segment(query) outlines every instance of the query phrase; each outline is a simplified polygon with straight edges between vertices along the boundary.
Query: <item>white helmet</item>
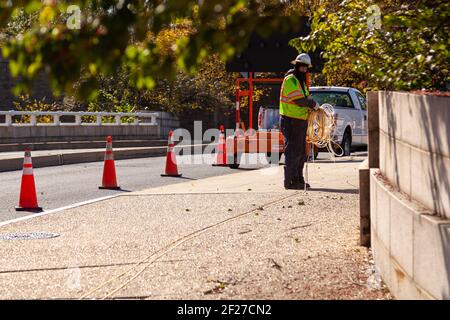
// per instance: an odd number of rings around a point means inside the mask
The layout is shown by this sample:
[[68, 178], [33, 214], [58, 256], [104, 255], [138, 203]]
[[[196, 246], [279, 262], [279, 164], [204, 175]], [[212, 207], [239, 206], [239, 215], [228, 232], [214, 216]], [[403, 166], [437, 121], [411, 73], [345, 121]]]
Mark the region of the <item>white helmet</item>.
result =
[[291, 61], [291, 64], [295, 65], [297, 63], [302, 63], [308, 65], [310, 67], [312, 67], [311, 59], [309, 55], [306, 53], [302, 53], [298, 55], [295, 60]]

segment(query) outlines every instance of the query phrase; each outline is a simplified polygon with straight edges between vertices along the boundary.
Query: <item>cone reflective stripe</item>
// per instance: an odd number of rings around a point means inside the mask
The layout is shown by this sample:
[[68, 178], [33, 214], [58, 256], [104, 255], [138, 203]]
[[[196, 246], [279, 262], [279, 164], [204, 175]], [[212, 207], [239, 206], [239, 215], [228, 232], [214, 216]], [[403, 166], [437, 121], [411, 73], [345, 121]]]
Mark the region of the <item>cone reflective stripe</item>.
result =
[[19, 206], [15, 208], [17, 212], [18, 211], [24, 211], [41, 212], [42, 208], [38, 206], [35, 185], [31, 156], [31, 150], [25, 150], [25, 155], [23, 165], [23, 173], [21, 183], [20, 197], [19, 202]]
[[23, 170], [23, 175], [28, 175], [33, 176], [33, 168], [24, 167]]
[[181, 177], [181, 174], [178, 173], [177, 167], [176, 156], [174, 152], [173, 131], [170, 131], [169, 134], [168, 140], [168, 144], [166, 160], [165, 173], [160, 175], [162, 176]]
[[102, 181], [102, 186], [99, 186], [99, 189], [109, 189], [118, 190], [121, 188], [117, 184], [116, 174], [113, 154], [112, 145], [112, 137], [108, 135], [107, 140], [104, 162], [104, 165]]
[[227, 164], [226, 145], [226, 140], [224, 131], [224, 127], [225, 126], [221, 125], [220, 128], [219, 145], [218, 143], [217, 155], [216, 160], [213, 166], [228, 166]]

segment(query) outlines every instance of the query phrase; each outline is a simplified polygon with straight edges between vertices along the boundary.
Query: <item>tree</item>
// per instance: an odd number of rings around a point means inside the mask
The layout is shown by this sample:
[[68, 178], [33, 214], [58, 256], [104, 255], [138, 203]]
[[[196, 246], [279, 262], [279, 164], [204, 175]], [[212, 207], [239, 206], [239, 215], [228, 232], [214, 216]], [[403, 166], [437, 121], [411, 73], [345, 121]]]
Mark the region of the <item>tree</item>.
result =
[[[267, 34], [272, 30], [283, 30], [284, 26], [297, 22], [295, 17], [271, 17], [272, 12], [281, 12], [285, 5], [278, 1], [244, 0], [193, 0], [187, 1], [163, 0], [157, 1], [105, 0], [89, 1], [85, 0], [71, 1], [70, 5], [78, 5], [81, 10], [80, 29], [72, 29], [65, 23], [70, 16], [67, 12], [69, 3], [55, 0], [42, 0], [22, 1], [0, 1], [0, 28], [3, 28], [24, 9], [26, 14], [38, 14], [38, 19], [31, 27], [18, 37], [7, 39], [2, 46], [3, 54], [8, 57], [13, 75], [22, 77], [18, 90], [26, 89], [39, 71], [44, 70], [50, 77], [52, 86], [56, 93], [64, 92], [69, 94], [74, 92], [74, 83], [83, 78], [79, 86], [75, 86], [77, 93], [84, 97], [95, 98], [99, 84], [97, 75], [112, 76], [119, 66], [128, 72], [130, 81], [138, 89], [151, 89], [155, 87], [157, 77], [174, 78], [179, 69], [189, 74], [193, 74], [205, 59], [215, 54], [223, 61], [231, 57], [237, 50], [245, 46], [252, 31], [257, 30], [263, 34]], [[171, 49], [174, 54], [167, 55], [155, 41], [157, 35], [164, 29], [185, 19], [192, 23], [192, 32], [181, 37]], [[263, 17], [263, 24], [256, 26], [255, 14]]]
[[443, 89], [449, 81], [450, 57], [448, 42], [450, 14], [450, 3], [444, 0], [416, 1], [407, 2], [400, 5], [401, 1], [368, 2], [353, 0], [348, 0], [342, 2], [335, 11], [330, 12], [322, 9], [315, 13], [312, 22], [312, 31], [309, 36], [294, 40], [290, 42], [300, 51], [313, 51], [320, 48], [322, 55], [327, 61], [323, 71], [326, 78], [336, 78], [343, 79], [339, 75], [353, 73], [357, 83], [365, 79], [369, 88], [374, 89], [397, 90], [406, 90], [427, 88], [432, 89]]
[[[125, 110], [129, 112], [143, 109], [168, 111], [180, 115], [185, 111], [198, 109], [207, 115], [217, 110], [222, 114], [234, 108], [234, 86], [236, 74], [226, 72], [224, 63], [214, 54], [205, 58], [199, 65], [199, 72], [190, 75], [177, 68], [175, 76], [171, 81], [162, 76], [155, 75], [154, 79], [155, 83], [153, 89], [136, 88], [130, 79], [130, 72], [125, 68], [120, 68], [111, 76], [98, 75], [97, 79], [99, 86], [97, 98], [87, 103], [90, 111], [121, 111]], [[163, 56], [175, 56], [174, 45], [178, 39], [192, 32], [191, 21], [183, 20], [163, 29], [158, 35], [150, 35]]]

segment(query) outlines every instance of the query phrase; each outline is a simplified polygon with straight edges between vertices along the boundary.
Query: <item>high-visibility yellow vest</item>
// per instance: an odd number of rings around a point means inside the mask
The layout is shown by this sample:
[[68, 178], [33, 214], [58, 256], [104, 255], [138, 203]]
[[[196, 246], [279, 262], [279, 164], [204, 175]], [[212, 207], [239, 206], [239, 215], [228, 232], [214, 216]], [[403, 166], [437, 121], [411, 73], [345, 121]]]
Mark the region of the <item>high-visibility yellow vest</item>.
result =
[[280, 95], [280, 99], [279, 110], [280, 114], [288, 117], [306, 120], [308, 116], [309, 109], [305, 106], [306, 107], [299, 106], [293, 103], [293, 100], [309, 96], [309, 91], [307, 86], [305, 83], [305, 91], [300, 84], [299, 80], [292, 74], [285, 77], [283, 81]]

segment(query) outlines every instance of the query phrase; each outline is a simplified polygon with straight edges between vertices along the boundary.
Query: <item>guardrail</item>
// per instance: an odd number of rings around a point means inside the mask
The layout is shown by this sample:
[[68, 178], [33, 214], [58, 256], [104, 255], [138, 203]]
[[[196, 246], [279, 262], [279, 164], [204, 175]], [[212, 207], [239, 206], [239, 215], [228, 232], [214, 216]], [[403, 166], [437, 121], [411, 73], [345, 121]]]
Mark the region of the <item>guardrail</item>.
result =
[[[86, 125], [91, 126], [114, 125], [120, 126], [123, 125], [145, 125], [156, 126], [157, 124], [156, 120], [159, 114], [155, 113], [123, 113], [101, 112], [76, 112], [54, 111], [12, 111], [0, 111], [0, 116], [5, 115], [5, 122], [0, 122], [0, 126], [79, 126]], [[29, 116], [29, 122], [25, 123], [13, 123], [13, 116]], [[38, 116], [51, 116], [54, 121], [47, 123], [38, 123]], [[63, 116], [72, 116], [76, 120], [73, 122], [61, 122], [60, 118]], [[95, 122], [83, 122], [83, 117], [87, 116], [95, 117]], [[114, 123], [103, 123], [103, 117], [114, 117]], [[133, 123], [122, 123], [122, 118], [126, 118], [133, 118]], [[150, 122], [140, 122], [144, 118], [150, 118]]]

